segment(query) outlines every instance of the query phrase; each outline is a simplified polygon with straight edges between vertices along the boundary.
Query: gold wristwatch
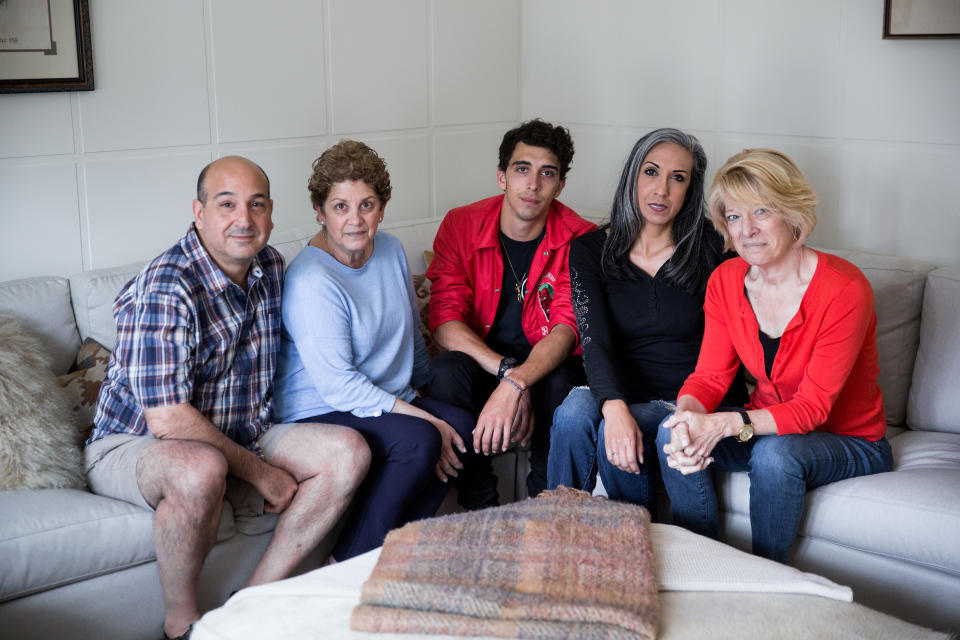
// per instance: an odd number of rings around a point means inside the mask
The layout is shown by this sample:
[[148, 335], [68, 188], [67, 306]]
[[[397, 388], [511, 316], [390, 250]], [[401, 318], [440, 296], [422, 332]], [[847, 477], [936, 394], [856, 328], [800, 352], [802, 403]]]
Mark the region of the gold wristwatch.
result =
[[754, 427], [746, 411], [738, 411], [743, 421], [743, 423], [735, 437], [738, 442], [745, 443], [749, 441], [754, 435]]

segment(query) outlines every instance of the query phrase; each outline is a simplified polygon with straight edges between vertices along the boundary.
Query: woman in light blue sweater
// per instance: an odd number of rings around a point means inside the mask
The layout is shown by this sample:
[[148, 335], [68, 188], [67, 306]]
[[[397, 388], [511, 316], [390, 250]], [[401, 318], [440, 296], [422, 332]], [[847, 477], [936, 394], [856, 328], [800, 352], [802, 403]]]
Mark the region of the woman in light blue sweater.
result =
[[419, 395], [414, 391], [429, 380], [429, 362], [420, 330], [420, 318], [403, 247], [396, 238], [378, 230], [391, 189], [384, 161], [371, 149], [361, 142], [345, 140], [327, 150], [315, 161], [308, 187], [321, 229], [290, 264], [284, 281], [282, 343], [275, 383], [274, 412], [276, 422], [317, 422], [353, 427], [365, 437], [373, 455], [369, 473], [359, 491], [333, 555], [338, 562], [379, 546], [389, 530], [416, 519], [432, 516], [446, 495], [448, 477], [455, 477], [467, 452], [463, 440], [470, 440], [475, 421], [467, 411]]

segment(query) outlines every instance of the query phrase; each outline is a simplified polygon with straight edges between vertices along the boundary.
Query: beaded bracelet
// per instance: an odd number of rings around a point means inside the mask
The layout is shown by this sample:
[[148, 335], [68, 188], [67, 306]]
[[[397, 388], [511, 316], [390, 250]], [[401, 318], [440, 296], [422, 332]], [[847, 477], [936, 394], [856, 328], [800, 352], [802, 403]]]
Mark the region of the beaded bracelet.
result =
[[501, 379], [508, 382], [515, 387], [518, 392], [519, 392], [522, 397], [523, 395], [525, 390], [521, 388], [519, 384], [518, 384], [507, 376], [505, 376]]

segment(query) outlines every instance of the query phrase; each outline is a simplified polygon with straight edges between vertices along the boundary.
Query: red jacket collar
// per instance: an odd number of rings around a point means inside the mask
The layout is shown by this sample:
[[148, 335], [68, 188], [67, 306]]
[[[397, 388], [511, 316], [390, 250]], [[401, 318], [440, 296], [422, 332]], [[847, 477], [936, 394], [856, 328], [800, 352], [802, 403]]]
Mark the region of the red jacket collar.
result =
[[[567, 224], [567, 217], [571, 215], [576, 216], [574, 211], [559, 201], [555, 199], [551, 202], [546, 224], [546, 233], [542, 244], [545, 248], [554, 249], [564, 246], [577, 231]], [[477, 242], [476, 249], [493, 248], [499, 248], [499, 221], [504, 195], [500, 194], [480, 202], [486, 207]]]

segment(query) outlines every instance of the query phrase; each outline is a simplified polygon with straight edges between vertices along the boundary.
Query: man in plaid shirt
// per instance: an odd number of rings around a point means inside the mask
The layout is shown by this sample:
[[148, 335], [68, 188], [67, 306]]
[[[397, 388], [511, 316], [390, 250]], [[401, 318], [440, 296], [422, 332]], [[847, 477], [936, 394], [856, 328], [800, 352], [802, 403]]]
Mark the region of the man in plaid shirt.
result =
[[[280, 514], [271, 543], [249, 579], [248, 586], [284, 578], [325, 536], [349, 503], [369, 464], [369, 450], [361, 435], [344, 427], [306, 423], [270, 425], [272, 382], [280, 337], [283, 260], [267, 243], [272, 226], [268, 178], [259, 166], [241, 157], [225, 157], [210, 164], [199, 174], [197, 199], [193, 201], [194, 222], [182, 240], [154, 260], [121, 290], [114, 305], [118, 339], [99, 398], [94, 431], [86, 447], [88, 481], [92, 491], [155, 510], [153, 538], [165, 604], [164, 637], [189, 638], [191, 624], [200, 617], [197, 601], [197, 583], [203, 561], [215, 543], [224, 495], [239, 509]], [[256, 491], [253, 503], [237, 499], [250, 484]]]

